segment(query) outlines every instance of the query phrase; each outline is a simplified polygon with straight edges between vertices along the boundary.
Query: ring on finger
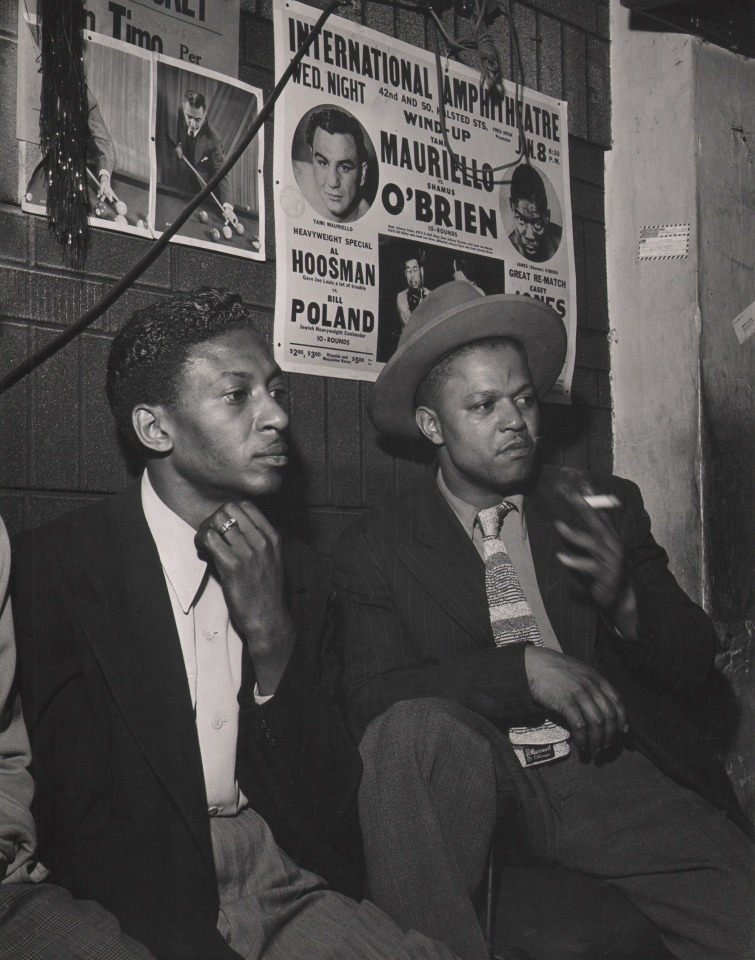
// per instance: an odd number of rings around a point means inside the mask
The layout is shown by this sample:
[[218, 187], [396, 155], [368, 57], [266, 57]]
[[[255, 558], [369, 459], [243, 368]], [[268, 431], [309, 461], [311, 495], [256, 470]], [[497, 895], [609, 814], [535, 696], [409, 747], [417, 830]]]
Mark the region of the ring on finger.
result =
[[223, 523], [218, 531], [221, 536], [225, 537], [229, 530], [234, 526], [238, 525], [238, 521], [235, 517], [231, 517]]

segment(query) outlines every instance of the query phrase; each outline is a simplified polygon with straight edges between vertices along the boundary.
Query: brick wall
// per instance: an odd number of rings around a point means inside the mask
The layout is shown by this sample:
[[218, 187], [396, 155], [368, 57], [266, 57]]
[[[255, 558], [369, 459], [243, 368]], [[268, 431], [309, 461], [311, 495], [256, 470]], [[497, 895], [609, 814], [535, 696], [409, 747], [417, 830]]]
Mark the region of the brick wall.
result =
[[[88, 500], [122, 488], [130, 475], [115, 441], [102, 385], [109, 340], [132, 311], [159, 296], [218, 280], [239, 291], [254, 308], [261, 332], [271, 341], [276, 263], [253, 263], [173, 245], [107, 314], [83, 335], [0, 398], [0, 510], [12, 532], [37, 525]], [[603, 152], [610, 144], [608, 0], [535, 0], [513, 3], [527, 86], [569, 101], [574, 242], [578, 287], [578, 337], [572, 408], [546, 407], [543, 424], [549, 459], [582, 467], [611, 468], [611, 426], [604, 223]], [[387, 451], [378, 447], [365, 412], [370, 384], [297, 375], [290, 377], [295, 465], [279, 508], [283, 519], [298, 519], [301, 532], [325, 555], [339, 532], [358, 513], [425, 468], [422, 451]], [[143, 252], [148, 242], [95, 230], [84, 276], [65, 268], [42, 218], [23, 215], [18, 207], [14, 98], [0, 99], [0, 375], [5, 373], [90, 307]], [[274, 83], [271, 2], [243, 0], [240, 27], [240, 78], [270, 92]], [[429, 40], [423, 17], [364, 1], [360, 18], [371, 27], [423, 46]], [[16, 4], [0, 4], [0, 78], [4, 91], [16, 89]], [[512, 77], [512, 49], [505, 17], [496, 21], [495, 33], [506, 77]], [[266, 206], [270, 249], [274, 226], [268, 174]], [[267, 171], [272, 167], [272, 121], [265, 132]], [[454, 29], [452, 12], [444, 16], [447, 29]]]

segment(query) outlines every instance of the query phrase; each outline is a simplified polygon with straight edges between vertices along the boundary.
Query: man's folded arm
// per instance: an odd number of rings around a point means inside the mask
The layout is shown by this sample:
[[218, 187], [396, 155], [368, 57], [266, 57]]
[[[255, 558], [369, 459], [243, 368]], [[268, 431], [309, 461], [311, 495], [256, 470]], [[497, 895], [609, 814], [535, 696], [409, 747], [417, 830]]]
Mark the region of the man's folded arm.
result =
[[434, 697], [455, 701], [487, 717], [500, 719], [534, 717], [542, 712], [532, 699], [524, 670], [524, 643], [514, 647], [485, 649], [456, 661], [396, 670], [372, 677], [353, 689], [347, 700], [347, 710], [356, 734], [361, 736], [370, 722], [394, 704], [403, 700]]
[[335, 604], [336, 628], [343, 660], [343, 700], [353, 731], [361, 737], [368, 723], [398, 701], [407, 699], [436, 697], [454, 700], [486, 716], [499, 718], [528, 716], [539, 711], [531, 697], [525, 669], [523, 645], [481, 649], [454, 661], [439, 662], [423, 653], [417, 640], [407, 634], [387, 585], [380, 556], [373, 538], [367, 532], [351, 530], [340, 541], [336, 551], [336, 593]]

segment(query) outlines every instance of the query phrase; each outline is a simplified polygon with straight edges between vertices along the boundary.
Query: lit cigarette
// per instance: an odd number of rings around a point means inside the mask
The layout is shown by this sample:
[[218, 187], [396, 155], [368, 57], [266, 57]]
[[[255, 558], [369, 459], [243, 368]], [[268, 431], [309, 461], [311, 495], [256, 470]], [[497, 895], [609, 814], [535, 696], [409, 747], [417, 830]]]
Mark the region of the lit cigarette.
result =
[[597, 494], [589, 494], [584, 496], [586, 503], [594, 509], [599, 510], [608, 510], [620, 507], [620, 501], [615, 495]]

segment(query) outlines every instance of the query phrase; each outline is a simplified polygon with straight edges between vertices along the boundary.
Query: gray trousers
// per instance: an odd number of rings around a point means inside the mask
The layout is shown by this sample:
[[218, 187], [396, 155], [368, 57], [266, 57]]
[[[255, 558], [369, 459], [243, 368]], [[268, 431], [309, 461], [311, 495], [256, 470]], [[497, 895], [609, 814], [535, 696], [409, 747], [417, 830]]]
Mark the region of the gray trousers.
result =
[[300, 868], [278, 848], [265, 821], [251, 809], [231, 818], [216, 818], [211, 821], [211, 831], [221, 905], [218, 927], [231, 947], [247, 960], [376, 960], [392, 958], [405, 960], [456, 960], [450, 949], [414, 931], [404, 932], [378, 908], [368, 901], [359, 903], [329, 889], [321, 878]]
[[360, 746], [365, 768], [359, 799], [371, 898], [401, 925], [414, 928], [450, 945], [464, 960], [484, 960], [487, 954], [470, 896], [482, 878], [499, 809], [499, 795], [516, 791], [523, 808], [533, 852], [545, 861], [598, 876], [616, 886], [658, 927], [671, 954], [684, 960], [753, 960], [753, 922], [752, 845], [719, 810], [662, 774], [650, 761], [634, 751], [624, 751], [601, 766], [582, 762], [575, 752], [566, 760], [523, 770], [516, 761], [508, 741], [484, 718], [451, 701], [424, 699], [399, 702], [369, 726]]
[[68, 891], [51, 884], [9, 883], [0, 885], [0, 960], [154, 960], [153, 956], [145, 947], [123, 934], [115, 918], [97, 903], [73, 899]]

